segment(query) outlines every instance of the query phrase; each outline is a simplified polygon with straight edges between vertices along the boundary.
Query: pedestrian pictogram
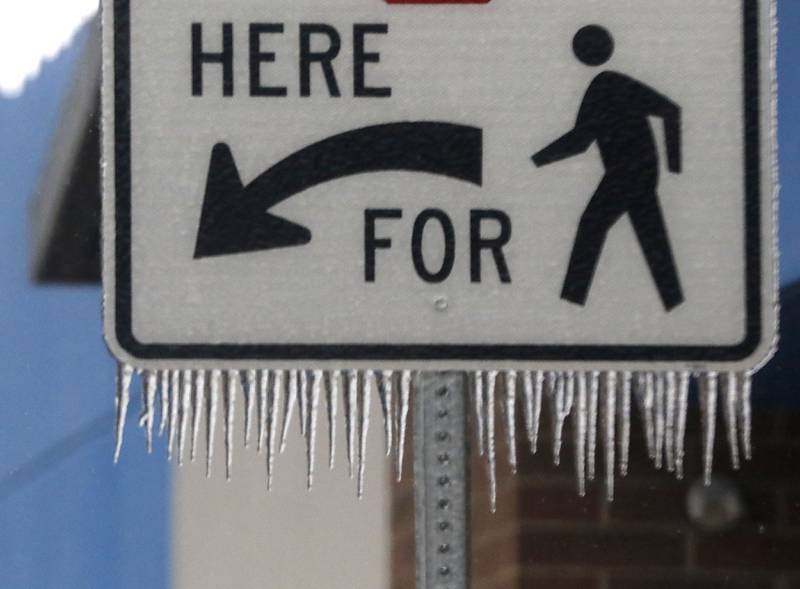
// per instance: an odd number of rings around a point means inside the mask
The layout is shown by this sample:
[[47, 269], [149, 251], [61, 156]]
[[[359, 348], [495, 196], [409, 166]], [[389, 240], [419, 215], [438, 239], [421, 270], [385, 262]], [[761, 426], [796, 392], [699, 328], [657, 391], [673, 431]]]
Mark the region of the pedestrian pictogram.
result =
[[[539, 167], [585, 152], [591, 144], [597, 142], [605, 171], [605, 175], [581, 218], [561, 296], [565, 299], [580, 305], [585, 305], [608, 232], [626, 213], [631, 221], [665, 308], [671, 310], [681, 304], [684, 299], [673, 253], [657, 194], [659, 171], [659, 157], [648, 117], [660, 117], [663, 121], [669, 172], [680, 174], [682, 167], [681, 142], [681, 110], [679, 106], [655, 90], [623, 74], [605, 70], [593, 80], [582, 102], [575, 127], [568, 133], [534, 156], [533, 161]], [[589, 66], [602, 66], [612, 57], [614, 46], [612, 35], [599, 25], [589, 25], [577, 32], [573, 44], [577, 59]]]

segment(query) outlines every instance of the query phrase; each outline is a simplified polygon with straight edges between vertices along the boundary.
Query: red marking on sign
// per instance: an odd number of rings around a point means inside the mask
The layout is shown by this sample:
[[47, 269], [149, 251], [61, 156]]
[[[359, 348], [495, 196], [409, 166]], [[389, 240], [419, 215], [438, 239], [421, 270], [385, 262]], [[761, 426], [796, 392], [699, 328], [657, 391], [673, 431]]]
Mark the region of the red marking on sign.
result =
[[487, 4], [492, 0], [384, 0], [389, 4]]

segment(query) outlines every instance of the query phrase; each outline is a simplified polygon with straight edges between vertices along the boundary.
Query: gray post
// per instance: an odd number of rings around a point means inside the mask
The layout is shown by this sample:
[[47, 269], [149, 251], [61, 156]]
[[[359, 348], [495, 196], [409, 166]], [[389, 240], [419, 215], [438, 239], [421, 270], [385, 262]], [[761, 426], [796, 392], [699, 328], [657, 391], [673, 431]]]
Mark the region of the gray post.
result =
[[466, 374], [455, 372], [443, 373], [421, 373], [417, 378], [413, 409], [416, 545], [416, 573], [417, 589], [468, 589], [470, 585], [469, 502], [470, 491], [468, 430], [467, 423], [469, 400]]

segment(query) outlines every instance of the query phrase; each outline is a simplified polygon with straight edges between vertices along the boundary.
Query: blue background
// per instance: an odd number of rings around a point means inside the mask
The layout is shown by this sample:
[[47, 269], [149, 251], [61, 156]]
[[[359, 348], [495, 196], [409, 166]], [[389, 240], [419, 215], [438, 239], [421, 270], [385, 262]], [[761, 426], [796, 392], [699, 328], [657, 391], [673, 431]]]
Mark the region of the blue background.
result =
[[23, 97], [0, 100], [0, 340], [0, 586], [4, 589], [74, 588], [157, 589], [169, 587], [169, 466], [162, 456], [146, 457], [135, 427], [135, 415], [130, 415], [126, 445], [120, 466], [112, 465], [114, 389], [114, 366], [102, 339], [100, 290], [96, 287], [41, 287], [30, 283], [29, 209], [68, 85], [87, 30], [83, 30], [69, 49], [44, 68], [40, 77], [28, 86]]
[[784, 284], [800, 279], [800, 205], [797, 200], [800, 190], [800, 140], [797, 135], [800, 130], [800, 75], [800, 5], [799, 0], [778, 0], [779, 29], [778, 73], [779, 89], [779, 142], [780, 178], [782, 187], [780, 203], [781, 273]]

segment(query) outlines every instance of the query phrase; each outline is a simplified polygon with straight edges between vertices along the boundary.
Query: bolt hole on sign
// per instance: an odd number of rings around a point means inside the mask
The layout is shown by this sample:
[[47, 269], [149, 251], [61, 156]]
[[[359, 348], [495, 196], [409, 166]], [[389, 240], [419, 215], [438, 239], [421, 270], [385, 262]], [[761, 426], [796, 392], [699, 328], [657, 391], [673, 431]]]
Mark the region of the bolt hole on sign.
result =
[[[701, 3], [694, 0], [491, 0], [272, 0], [269, 5], [251, 0], [104, 0], [104, 292], [106, 340], [119, 361], [117, 459], [133, 381], [141, 384], [144, 407], [141, 420], [150, 447], [160, 429], [172, 458], [195, 457], [200, 429], [205, 432], [210, 470], [216, 423], [225, 429], [229, 476], [235, 436], [269, 454], [269, 476], [296, 411], [309, 448], [309, 486], [314, 476], [314, 439], [323, 418], [332, 432], [340, 415], [348, 434], [350, 467], [362, 473], [372, 397], [383, 410], [388, 453], [402, 466], [406, 423], [417, 370], [465, 370], [473, 375], [476, 440], [495, 472], [495, 420], [500, 420], [513, 449], [518, 417], [535, 452], [540, 420], [553, 419], [557, 463], [564, 422], [574, 420], [578, 484], [582, 494], [601, 454], [609, 498], [616, 473], [626, 473], [631, 411], [641, 411], [650, 456], [656, 466], [683, 476], [683, 439], [690, 388], [697, 384], [706, 434], [704, 448], [706, 478], [711, 476], [716, 414], [722, 410], [733, 467], [750, 457], [750, 375], [768, 360], [776, 345], [774, 4], [768, 0]], [[246, 422], [235, 433], [235, 404], [243, 402]]]

